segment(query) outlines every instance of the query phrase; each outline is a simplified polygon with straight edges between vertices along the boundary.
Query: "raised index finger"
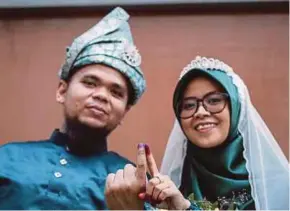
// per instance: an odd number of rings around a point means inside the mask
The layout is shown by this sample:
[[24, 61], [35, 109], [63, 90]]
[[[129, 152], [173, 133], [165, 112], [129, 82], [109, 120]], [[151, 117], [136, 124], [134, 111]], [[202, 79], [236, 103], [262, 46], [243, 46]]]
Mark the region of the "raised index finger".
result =
[[143, 144], [138, 144], [137, 159], [137, 163], [136, 174], [137, 180], [141, 183], [145, 185], [146, 181], [146, 162], [145, 145]]
[[153, 178], [159, 174], [159, 171], [156, 164], [155, 160], [151, 151], [150, 150], [149, 146], [146, 144], [145, 143], [145, 148], [146, 156], [147, 164], [149, 172]]

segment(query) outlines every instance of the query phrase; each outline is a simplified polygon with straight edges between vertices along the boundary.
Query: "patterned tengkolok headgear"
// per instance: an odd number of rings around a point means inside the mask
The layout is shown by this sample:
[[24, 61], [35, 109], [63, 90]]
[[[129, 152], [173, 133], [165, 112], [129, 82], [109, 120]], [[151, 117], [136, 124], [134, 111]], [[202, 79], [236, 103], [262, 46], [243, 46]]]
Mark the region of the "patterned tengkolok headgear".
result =
[[135, 104], [145, 90], [146, 84], [143, 73], [140, 68], [141, 60], [141, 56], [138, 51], [133, 42], [129, 24], [128, 25], [129, 16], [122, 8], [117, 7], [94, 26], [90, 29], [75, 39], [71, 45], [67, 50], [65, 62], [59, 73], [60, 79], [67, 80], [74, 72], [74, 71], [86, 65], [93, 64], [103, 64], [111, 67], [121, 72], [124, 76], [128, 78], [134, 90], [134, 95], [133, 104]]

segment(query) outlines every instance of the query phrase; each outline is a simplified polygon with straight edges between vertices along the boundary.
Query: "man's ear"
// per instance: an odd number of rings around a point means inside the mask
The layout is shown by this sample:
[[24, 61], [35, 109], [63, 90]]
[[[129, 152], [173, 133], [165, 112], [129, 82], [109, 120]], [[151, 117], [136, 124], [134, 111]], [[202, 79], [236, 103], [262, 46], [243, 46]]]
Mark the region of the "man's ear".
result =
[[61, 104], [63, 104], [65, 101], [65, 99], [68, 87], [68, 83], [63, 80], [60, 80], [56, 93], [56, 101]]

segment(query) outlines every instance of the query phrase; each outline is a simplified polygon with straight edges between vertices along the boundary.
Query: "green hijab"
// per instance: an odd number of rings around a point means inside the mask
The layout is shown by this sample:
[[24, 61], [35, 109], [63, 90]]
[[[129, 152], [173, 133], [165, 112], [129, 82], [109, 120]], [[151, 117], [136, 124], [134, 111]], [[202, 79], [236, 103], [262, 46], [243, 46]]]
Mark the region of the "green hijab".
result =
[[[174, 93], [173, 105], [176, 116], [177, 116], [177, 104], [182, 97], [185, 90], [189, 82], [194, 78], [203, 76], [220, 85], [230, 97], [230, 130], [226, 141], [219, 146], [207, 149], [196, 146], [189, 141], [187, 143], [187, 151], [183, 168], [181, 185], [180, 189], [184, 196], [187, 197], [193, 193], [196, 200], [201, 200], [205, 198], [213, 202], [223, 197], [227, 199], [235, 197], [240, 201], [240, 198], [245, 196], [250, 197], [250, 192], [251, 190], [248, 178], [248, 173], [246, 167], [246, 162], [243, 156], [243, 141], [242, 137], [238, 131], [238, 124], [241, 105], [239, 100], [237, 87], [233, 84], [232, 80], [224, 71], [218, 70], [195, 69], [185, 74], [178, 83]], [[253, 198], [237, 205], [239, 209], [255, 209]]]

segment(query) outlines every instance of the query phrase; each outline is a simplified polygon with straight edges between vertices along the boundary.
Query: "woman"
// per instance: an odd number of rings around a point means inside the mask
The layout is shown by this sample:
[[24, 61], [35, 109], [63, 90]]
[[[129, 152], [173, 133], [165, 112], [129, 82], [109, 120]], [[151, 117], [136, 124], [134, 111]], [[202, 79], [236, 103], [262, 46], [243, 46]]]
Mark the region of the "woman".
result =
[[[251, 102], [247, 88], [238, 75], [234, 73], [231, 67], [216, 59], [196, 57], [182, 72], [174, 93], [173, 106], [177, 120], [171, 133], [161, 168], [161, 175], [156, 169], [152, 171], [152, 167], [150, 167], [154, 177], [149, 181], [146, 192], [152, 199], [166, 202], [169, 209], [179, 207], [190, 209], [187, 197], [192, 196], [198, 201], [206, 199], [211, 202], [217, 202], [222, 209], [232, 208], [243, 209], [274, 210], [289, 210], [289, 171], [288, 162], [271, 133]], [[152, 155], [148, 159], [150, 163], [154, 162]], [[182, 201], [180, 191], [184, 197]]]

